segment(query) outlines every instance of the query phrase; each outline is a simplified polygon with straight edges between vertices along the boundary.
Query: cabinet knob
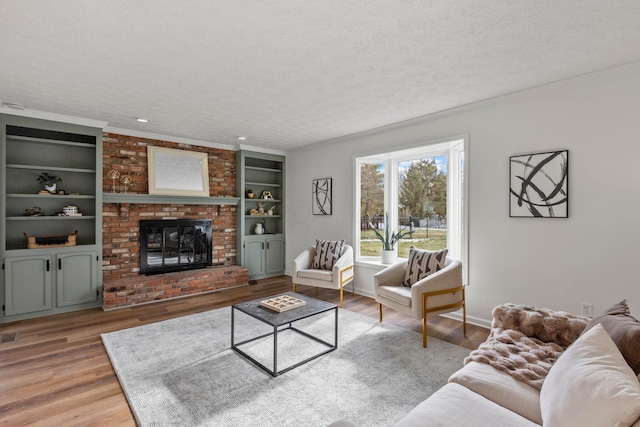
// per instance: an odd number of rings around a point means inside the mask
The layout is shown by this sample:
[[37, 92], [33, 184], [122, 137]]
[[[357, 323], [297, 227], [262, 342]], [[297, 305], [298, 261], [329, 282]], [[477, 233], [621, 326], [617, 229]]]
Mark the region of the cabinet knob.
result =
[[62, 261], [60, 257], [58, 260], [58, 269], [61, 270], [62, 268]]

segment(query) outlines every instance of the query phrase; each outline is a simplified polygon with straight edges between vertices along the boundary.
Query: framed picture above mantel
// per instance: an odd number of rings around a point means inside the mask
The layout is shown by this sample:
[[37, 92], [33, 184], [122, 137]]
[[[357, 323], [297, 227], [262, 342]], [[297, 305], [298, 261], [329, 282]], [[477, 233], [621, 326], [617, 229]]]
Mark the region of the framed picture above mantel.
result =
[[209, 196], [209, 173], [207, 153], [189, 151], [152, 146], [147, 146], [149, 195], [197, 196], [205, 197]]
[[568, 150], [553, 151], [510, 156], [510, 163], [509, 217], [540, 218], [568, 218], [569, 185]]

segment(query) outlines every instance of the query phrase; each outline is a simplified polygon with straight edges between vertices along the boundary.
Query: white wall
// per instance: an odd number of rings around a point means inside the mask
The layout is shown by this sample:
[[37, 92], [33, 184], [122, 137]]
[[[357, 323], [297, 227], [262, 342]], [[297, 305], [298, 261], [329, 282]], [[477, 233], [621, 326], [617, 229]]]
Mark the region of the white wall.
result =
[[[412, 146], [424, 141], [468, 133], [470, 140], [469, 160], [470, 210], [469, 286], [467, 290], [468, 316], [479, 323], [489, 322], [491, 309], [499, 303], [511, 302], [574, 312], [579, 312], [581, 302], [592, 302], [596, 314], [626, 297], [634, 314], [640, 315], [640, 285], [635, 270], [640, 261], [640, 161], [640, 62], [627, 66], [565, 81], [498, 98], [392, 127], [332, 142], [304, 147], [287, 153], [287, 266], [304, 247], [314, 243], [315, 239], [344, 239], [353, 244], [354, 156]], [[569, 219], [508, 218], [509, 155], [556, 149], [569, 149]], [[325, 177], [333, 178], [333, 216], [315, 216], [311, 214], [311, 180]], [[357, 292], [371, 296], [373, 269], [357, 267]]]

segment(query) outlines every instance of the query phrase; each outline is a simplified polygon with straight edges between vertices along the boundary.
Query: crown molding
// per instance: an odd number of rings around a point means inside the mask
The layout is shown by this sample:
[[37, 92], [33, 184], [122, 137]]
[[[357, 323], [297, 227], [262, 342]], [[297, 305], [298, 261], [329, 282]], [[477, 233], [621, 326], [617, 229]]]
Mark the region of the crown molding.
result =
[[239, 144], [239, 148], [240, 150], [244, 150], [264, 153], [285, 156], [286, 152], [282, 150], [274, 149], [263, 147], [255, 146], [244, 144]]
[[235, 145], [227, 144], [222, 144], [213, 142], [174, 136], [158, 134], [108, 126], [104, 128], [104, 132], [150, 139], [173, 142], [183, 144], [214, 148], [233, 151], [237, 151], [238, 149]]
[[103, 129], [107, 126], [108, 122], [60, 114], [41, 111], [28, 109], [19, 110], [3, 105], [0, 108], [0, 113], [18, 116], [41, 119], [46, 120], [66, 123], [90, 127]]

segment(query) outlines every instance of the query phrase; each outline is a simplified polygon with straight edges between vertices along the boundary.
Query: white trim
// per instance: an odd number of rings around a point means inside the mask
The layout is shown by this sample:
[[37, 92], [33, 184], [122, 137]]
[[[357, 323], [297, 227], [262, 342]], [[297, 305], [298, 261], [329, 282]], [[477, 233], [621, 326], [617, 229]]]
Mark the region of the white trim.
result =
[[223, 144], [207, 141], [193, 139], [167, 135], [158, 134], [128, 129], [127, 129], [108, 126], [104, 128], [104, 132], [128, 136], [140, 137], [141, 138], [152, 139], [164, 141], [174, 142], [182, 144], [193, 145], [205, 147], [222, 149], [225, 150], [236, 151], [239, 149], [235, 145]]
[[240, 151], [241, 150], [245, 150], [263, 153], [270, 154], [285, 156], [286, 152], [281, 150], [262, 147], [253, 146], [245, 144], [239, 144]]
[[108, 122], [72, 116], [29, 109], [17, 110], [4, 105], [0, 106], [0, 113], [18, 116], [34, 118], [46, 120], [66, 123], [95, 128], [103, 129], [107, 126]]

